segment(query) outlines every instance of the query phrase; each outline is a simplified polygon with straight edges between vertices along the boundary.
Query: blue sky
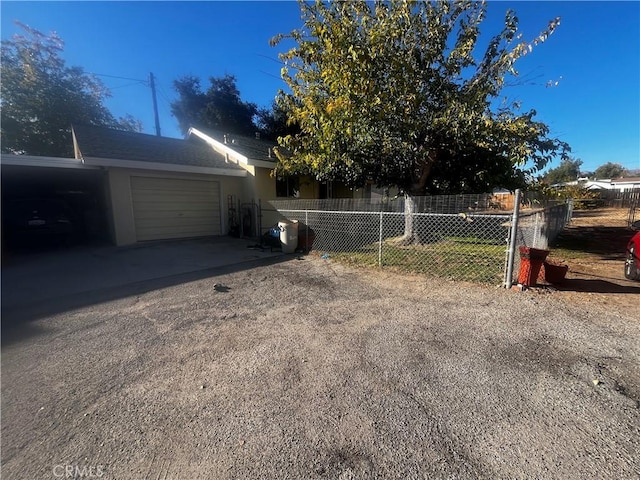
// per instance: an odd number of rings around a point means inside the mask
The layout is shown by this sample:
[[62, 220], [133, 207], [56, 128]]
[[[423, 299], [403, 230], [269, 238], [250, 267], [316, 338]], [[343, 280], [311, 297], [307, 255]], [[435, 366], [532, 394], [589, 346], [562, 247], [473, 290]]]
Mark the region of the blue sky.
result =
[[[169, 103], [175, 97], [171, 81], [186, 74], [198, 76], [206, 88], [209, 76], [235, 75], [243, 99], [267, 107], [284, 84], [279, 76], [280, 68], [276, 55], [286, 47], [270, 48], [268, 40], [278, 33], [285, 33], [300, 26], [299, 6], [294, 1], [229, 2], [21, 2], [1, 1], [1, 35], [4, 40], [18, 31], [12, 21], [18, 20], [46, 33], [54, 30], [65, 42], [64, 57], [68, 65], [82, 66], [87, 72], [146, 81], [151, 71], [156, 77], [162, 135], [180, 137], [176, 121], [170, 114]], [[526, 38], [532, 38], [554, 17], [561, 16], [561, 25], [551, 38], [517, 64], [524, 85], [508, 88], [504, 93], [522, 101], [524, 109], [536, 108], [539, 119], [549, 124], [552, 134], [571, 144], [574, 156], [583, 160], [583, 170], [591, 170], [608, 161], [619, 163], [630, 169], [640, 168], [640, 2], [490, 2], [485, 28], [488, 34], [498, 33], [507, 8], [513, 8], [520, 19], [520, 29]], [[106, 104], [116, 116], [131, 114], [143, 121], [145, 133], [155, 133], [150, 89], [143, 82], [100, 76], [113, 95]], [[557, 86], [546, 88], [547, 81], [559, 81]]]

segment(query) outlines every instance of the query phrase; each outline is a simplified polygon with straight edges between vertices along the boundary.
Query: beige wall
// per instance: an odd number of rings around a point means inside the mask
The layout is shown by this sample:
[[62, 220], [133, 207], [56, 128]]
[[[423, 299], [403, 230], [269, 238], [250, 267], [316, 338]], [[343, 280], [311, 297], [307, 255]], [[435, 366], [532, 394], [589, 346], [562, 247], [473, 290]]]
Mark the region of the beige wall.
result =
[[220, 198], [222, 229], [223, 234], [228, 231], [227, 196], [232, 194], [237, 198], [242, 195], [247, 182], [247, 178], [180, 173], [158, 172], [147, 170], [143, 170], [116, 168], [109, 168], [108, 173], [108, 201], [109, 219], [112, 241], [117, 245], [129, 245], [137, 242], [134, 219], [130, 176], [147, 176], [147, 177], [218, 181], [220, 185]]
[[251, 198], [256, 200], [261, 199], [272, 199], [276, 197], [276, 181], [274, 177], [271, 177], [271, 169], [266, 168], [256, 167], [256, 171], [254, 180], [255, 188], [255, 196]]

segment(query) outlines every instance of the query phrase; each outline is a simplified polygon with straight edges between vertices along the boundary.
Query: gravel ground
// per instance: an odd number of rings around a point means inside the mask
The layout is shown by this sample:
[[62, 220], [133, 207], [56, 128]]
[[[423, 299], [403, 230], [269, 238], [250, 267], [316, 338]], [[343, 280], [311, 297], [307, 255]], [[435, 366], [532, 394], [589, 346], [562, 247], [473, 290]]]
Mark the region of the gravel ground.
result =
[[572, 304], [558, 296], [498, 289], [347, 267], [313, 256], [216, 276], [77, 309], [29, 323], [28, 336], [4, 335], [2, 354], [2, 477], [7, 480], [61, 478], [70, 473], [107, 479], [382, 478], [502, 478], [623, 479], [640, 477], [640, 318], [622, 308]]

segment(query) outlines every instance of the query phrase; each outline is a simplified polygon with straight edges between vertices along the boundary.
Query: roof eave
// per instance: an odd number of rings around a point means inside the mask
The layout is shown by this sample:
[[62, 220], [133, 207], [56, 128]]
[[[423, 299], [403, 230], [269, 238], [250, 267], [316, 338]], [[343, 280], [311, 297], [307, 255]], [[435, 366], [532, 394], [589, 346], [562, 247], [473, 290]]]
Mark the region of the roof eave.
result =
[[33, 167], [56, 168], [78, 168], [76, 169], [89, 168], [93, 169], [100, 168], [97, 166], [88, 166], [83, 164], [82, 160], [75, 158], [42, 156], [24, 155], [6, 154], [2, 154], [1, 159], [2, 165], [26, 166]]
[[225, 168], [184, 165], [165, 163], [118, 159], [95, 157], [85, 157], [83, 162], [87, 165], [145, 170], [150, 170], [185, 173], [191, 173], [213, 175], [237, 177], [246, 177], [247, 173], [245, 170], [238, 168]]

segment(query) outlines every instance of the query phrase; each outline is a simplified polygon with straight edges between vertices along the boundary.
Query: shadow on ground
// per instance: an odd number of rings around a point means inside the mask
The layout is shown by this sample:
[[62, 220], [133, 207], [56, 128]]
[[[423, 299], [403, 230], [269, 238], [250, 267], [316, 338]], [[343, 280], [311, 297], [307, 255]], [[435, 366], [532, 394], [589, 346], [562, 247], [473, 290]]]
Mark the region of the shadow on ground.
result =
[[[296, 257], [266, 250], [256, 251], [243, 242], [221, 239], [210, 239], [160, 243], [133, 248], [108, 247], [89, 249], [50, 251], [14, 257], [11, 262], [3, 262], [2, 269], [1, 342], [5, 345], [39, 334], [39, 328], [35, 320], [84, 307], [141, 294], [151, 291], [208, 278], [252, 269], [260, 266], [276, 264]], [[218, 292], [224, 292], [226, 287], [217, 284]]]
[[570, 291], [592, 293], [606, 293], [629, 294], [640, 294], [640, 282], [637, 286], [631, 285], [624, 285], [600, 279], [565, 279], [562, 284], [556, 285], [554, 287], [561, 291]]
[[599, 255], [602, 260], [620, 260], [625, 258], [626, 246], [634, 232], [624, 227], [588, 226], [581, 226], [579, 227], [569, 227], [561, 233], [555, 243], [554, 247], [577, 252], [581, 252]]

